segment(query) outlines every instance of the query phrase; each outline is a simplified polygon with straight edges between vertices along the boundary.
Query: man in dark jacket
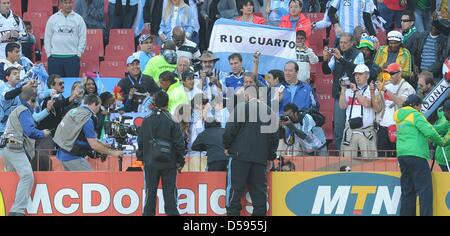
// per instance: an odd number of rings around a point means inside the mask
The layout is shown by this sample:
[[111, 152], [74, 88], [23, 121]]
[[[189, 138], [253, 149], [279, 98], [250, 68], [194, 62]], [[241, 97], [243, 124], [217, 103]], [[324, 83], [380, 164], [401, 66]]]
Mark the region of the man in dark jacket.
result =
[[192, 146], [192, 151], [207, 151], [207, 171], [226, 171], [228, 163], [229, 158], [224, 154], [223, 139], [223, 135], [225, 131], [221, 126], [220, 122], [214, 121], [212, 122], [206, 122], [204, 131], [198, 135]]
[[[177, 171], [181, 171], [181, 169], [184, 165], [184, 157], [185, 151], [183, 138], [180, 124], [174, 121], [167, 109], [169, 97], [165, 92], [158, 92], [155, 97], [155, 104], [157, 108], [152, 114], [143, 121], [138, 137], [138, 142], [139, 148], [137, 153], [137, 157], [144, 162], [146, 190], [146, 198], [143, 215], [146, 216], [154, 216], [156, 213], [156, 199], [158, 184], [162, 178], [162, 184], [165, 208], [166, 215], [179, 215], [177, 207], [177, 196], [176, 181]], [[164, 142], [170, 144], [169, 153], [166, 160], [159, 159], [160, 156], [154, 156], [155, 152], [153, 143], [155, 142], [160, 144]], [[163, 147], [162, 144], [157, 146]], [[163, 145], [166, 147], [169, 145]]]
[[[245, 90], [245, 95], [248, 100], [247, 102], [238, 104], [234, 110], [227, 124], [223, 138], [225, 154], [231, 158], [228, 171], [228, 177], [230, 180], [227, 187], [227, 201], [226, 206], [228, 216], [240, 215], [241, 207], [241, 197], [246, 187], [248, 187], [252, 201], [253, 209], [252, 215], [257, 216], [266, 214], [267, 191], [266, 178], [267, 164], [276, 157], [276, 150], [278, 146], [278, 119], [276, 114], [265, 104], [258, 100], [258, 90], [257, 86], [250, 86]], [[267, 116], [270, 115], [269, 120], [265, 117], [261, 117], [261, 113]], [[261, 120], [268, 120], [266, 123]]]

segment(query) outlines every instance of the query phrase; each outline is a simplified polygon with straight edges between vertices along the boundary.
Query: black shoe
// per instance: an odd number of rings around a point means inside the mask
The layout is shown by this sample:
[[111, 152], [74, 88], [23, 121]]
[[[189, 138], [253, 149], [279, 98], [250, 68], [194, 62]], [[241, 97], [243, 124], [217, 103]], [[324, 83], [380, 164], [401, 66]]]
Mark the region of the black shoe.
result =
[[8, 216], [25, 216], [25, 214], [24, 213], [14, 212], [9, 212]]

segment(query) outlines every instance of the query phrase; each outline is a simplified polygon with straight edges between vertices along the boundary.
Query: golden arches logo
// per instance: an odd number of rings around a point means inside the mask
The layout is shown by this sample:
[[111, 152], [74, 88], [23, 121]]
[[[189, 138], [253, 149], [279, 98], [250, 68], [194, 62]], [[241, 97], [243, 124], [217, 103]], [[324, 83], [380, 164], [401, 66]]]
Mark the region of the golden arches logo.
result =
[[0, 190], [0, 216], [6, 216], [6, 211], [3, 195], [1, 189]]

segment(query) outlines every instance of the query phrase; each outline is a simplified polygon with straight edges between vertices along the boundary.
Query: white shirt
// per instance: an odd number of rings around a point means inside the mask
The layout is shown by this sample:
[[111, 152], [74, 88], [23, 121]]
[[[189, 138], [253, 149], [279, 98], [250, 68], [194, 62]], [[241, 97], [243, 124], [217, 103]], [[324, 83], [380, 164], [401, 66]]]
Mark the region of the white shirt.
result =
[[[363, 108], [363, 127], [361, 128], [365, 128], [369, 126], [372, 126], [374, 121], [375, 116], [374, 112], [372, 108], [363, 107], [358, 101], [356, 97], [355, 96], [355, 101], [353, 107], [351, 117], [350, 116], [350, 112], [352, 105], [352, 101], [354, 93], [351, 89], [346, 89], [345, 94], [345, 98], [348, 105], [347, 109], [346, 110], [346, 119], [347, 121], [351, 118], [361, 117], [361, 108]], [[371, 99], [370, 92], [368, 86], [365, 86], [359, 91], [363, 97], [365, 97]]]
[[177, 24], [177, 21], [179, 13], [179, 7], [175, 6], [173, 6], [173, 14], [171, 20], [171, 25], [173, 29]]
[[[382, 113], [383, 112], [377, 113], [377, 120], [380, 120], [380, 125], [386, 127], [388, 127], [395, 124], [395, 122], [393, 118], [395, 112], [398, 108], [393, 101], [391, 97], [390, 97], [386, 94], [384, 94], [384, 99], [385, 105], [384, 114]], [[385, 85], [386, 90], [387, 90], [392, 93], [396, 94], [398, 92], [398, 94], [397, 95], [401, 97], [406, 100], [406, 98], [410, 95], [415, 93], [414, 89], [409, 83], [402, 79], [402, 80], [399, 84], [395, 85], [391, 83]]]

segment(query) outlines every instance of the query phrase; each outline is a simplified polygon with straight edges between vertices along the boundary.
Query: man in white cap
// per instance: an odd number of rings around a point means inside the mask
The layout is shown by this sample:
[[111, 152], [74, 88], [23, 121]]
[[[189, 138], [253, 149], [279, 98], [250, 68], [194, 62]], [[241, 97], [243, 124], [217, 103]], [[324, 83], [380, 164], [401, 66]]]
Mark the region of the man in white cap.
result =
[[356, 65], [354, 72], [356, 84], [350, 82], [345, 80], [340, 80], [341, 90], [339, 104], [341, 109], [346, 109], [346, 123], [343, 140], [341, 146], [342, 156], [356, 158], [359, 150], [361, 151], [361, 158], [372, 158], [377, 156], [376, 147], [376, 133], [373, 126], [374, 117], [375, 115], [371, 103], [370, 89], [367, 83], [370, 75], [370, 70], [365, 64]]
[[[375, 63], [383, 69], [389, 65], [393, 63], [397, 63], [401, 65], [402, 71], [402, 77], [406, 79], [410, 84], [414, 86], [409, 79], [412, 74], [412, 66], [411, 59], [412, 59], [410, 51], [402, 45], [403, 35], [400, 31], [390, 31], [387, 36], [388, 44], [380, 47], [374, 59]], [[382, 73], [380, 73], [378, 79], [381, 80]]]

